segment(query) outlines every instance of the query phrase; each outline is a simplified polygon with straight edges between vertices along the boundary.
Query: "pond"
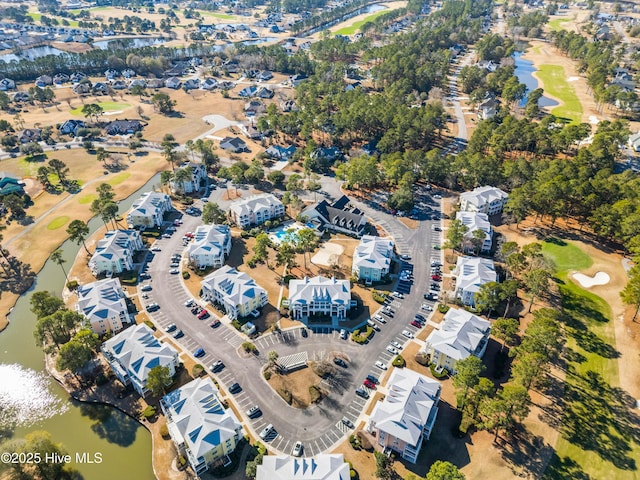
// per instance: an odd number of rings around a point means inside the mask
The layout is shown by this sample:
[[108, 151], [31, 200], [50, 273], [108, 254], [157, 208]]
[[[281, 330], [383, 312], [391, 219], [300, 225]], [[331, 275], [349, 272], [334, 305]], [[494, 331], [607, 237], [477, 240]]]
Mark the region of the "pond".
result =
[[[515, 74], [520, 82], [527, 86], [527, 94], [539, 87], [539, 82], [532, 74], [538, 70], [533, 66], [533, 62], [526, 60], [522, 58], [522, 52], [517, 52], [514, 54], [515, 66]], [[539, 107], [552, 107], [560, 104], [556, 101], [543, 95], [539, 100]], [[520, 103], [519, 107], [524, 107], [526, 104], [526, 96]]]
[[[115, 478], [149, 480], [155, 478], [152, 467], [151, 456], [152, 443], [149, 432], [128, 416], [110, 407], [84, 404], [72, 401], [64, 389], [45, 373], [42, 350], [35, 345], [33, 334], [36, 318], [30, 310], [30, 297], [35, 290], [47, 290], [59, 295], [65, 282], [65, 278], [60, 266], [48, 261], [38, 275], [36, 283], [31, 290], [20, 298], [9, 316], [11, 324], [0, 334], [0, 411], [6, 416], [10, 412], [14, 421], [18, 423], [13, 436], [18, 439], [35, 430], [44, 430], [51, 433], [53, 441], [62, 443], [67, 451], [75, 460], [75, 454], [87, 453], [90, 458], [99, 453], [102, 458], [101, 463], [87, 463], [73, 464], [80, 472], [85, 480], [111, 480]], [[119, 203], [120, 213], [124, 213], [140, 194], [159, 184], [158, 174], [134, 194]], [[66, 265], [70, 265], [81, 247], [67, 240], [62, 246]], [[92, 233], [104, 224], [96, 217], [88, 223]], [[6, 440], [6, 434], [0, 427], [0, 441]], [[0, 422], [7, 419], [0, 415]]]

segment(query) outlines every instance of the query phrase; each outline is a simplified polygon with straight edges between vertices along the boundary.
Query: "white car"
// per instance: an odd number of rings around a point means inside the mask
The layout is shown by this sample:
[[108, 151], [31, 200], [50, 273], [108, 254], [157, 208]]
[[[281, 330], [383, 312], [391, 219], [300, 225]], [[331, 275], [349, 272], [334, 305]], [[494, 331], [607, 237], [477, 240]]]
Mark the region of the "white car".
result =
[[162, 249], [158, 246], [154, 245], [151, 249], [151, 251], [156, 252], [162, 251], [160, 250]]
[[261, 439], [265, 440], [274, 430], [274, 428], [272, 424], [268, 424], [261, 432], [259, 435]]
[[398, 292], [393, 291], [391, 295], [397, 298], [402, 299], [404, 298], [403, 294]]
[[402, 347], [402, 346], [399, 342], [395, 341], [392, 341], [390, 342], [392, 346], [398, 349], [401, 349]]
[[147, 284], [146, 284], [141, 287], [141, 291], [145, 292], [149, 291], [153, 290], [152, 289], [151, 285]]
[[303, 445], [300, 441], [297, 441], [294, 446], [293, 450], [292, 451], [292, 456], [298, 457], [302, 455]]
[[403, 330], [402, 333], [402, 335], [410, 339], [414, 338], [414, 335], [410, 332], [407, 330]]
[[391, 345], [388, 345], [386, 348], [387, 351], [392, 354], [397, 355], [399, 353], [398, 350]]
[[187, 307], [191, 307], [193, 305], [194, 301], [193, 299], [187, 299], [189, 300], [185, 301], [184, 306]]
[[172, 274], [176, 274], [180, 273], [178, 269], [174, 268], [175, 269], [171, 269], [169, 273]]
[[442, 199], [442, 196], [440, 194], [436, 194], [432, 196], [434, 197], [432, 198], [437, 199]]
[[343, 339], [347, 339], [348, 333], [347, 335], [347, 331], [345, 329], [341, 329], [340, 332], [340, 338]]
[[426, 304], [422, 304], [421, 308], [424, 310], [429, 311], [433, 311], [433, 308], [431, 306]]
[[375, 320], [381, 323], [386, 323], [386, 321], [381, 315], [377, 314], [374, 317]]
[[383, 370], [387, 370], [387, 365], [385, 364], [381, 361], [376, 361], [375, 364], [376, 367]]

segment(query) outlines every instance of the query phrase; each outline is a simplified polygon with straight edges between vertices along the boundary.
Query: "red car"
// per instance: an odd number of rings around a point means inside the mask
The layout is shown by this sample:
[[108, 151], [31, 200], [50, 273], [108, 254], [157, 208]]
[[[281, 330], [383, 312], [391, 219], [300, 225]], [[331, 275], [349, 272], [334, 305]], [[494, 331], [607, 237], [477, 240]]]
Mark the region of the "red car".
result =
[[432, 275], [431, 278], [432, 280], [437, 281], [441, 281], [441, 277], [437, 275]]
[[365, 379], [363, 383], [364, 385], [365, 386], [370, 389], [376, 389], [376, 387], [375, 383], [374, 383], [368, 379]]
[[203, 309], [197, 316], [198, 319], [202, 320], [207, 318], [210, 316], [209, 312], [205, 309]]
[[422, 328], [422, 327], [421, 323], [416, 320], [413, 320], [410, 324], [415, 327], [418, 328]]

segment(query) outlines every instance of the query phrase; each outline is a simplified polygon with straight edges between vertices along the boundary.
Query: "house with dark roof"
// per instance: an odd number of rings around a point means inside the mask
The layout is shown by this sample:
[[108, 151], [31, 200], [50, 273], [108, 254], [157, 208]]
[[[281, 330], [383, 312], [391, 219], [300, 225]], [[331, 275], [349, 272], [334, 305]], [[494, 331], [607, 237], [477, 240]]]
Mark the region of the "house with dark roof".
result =
[[135, 79], [130, 82], [129, 87], [128, 85], [129, 90], [131, 90], [136, 86], [141, 86], [142, 88], [146, 88], [147, 86], [147, 84], [145, 80], [143, 79]]
[[0, 197], [13, 194], [23, 195], [25, 193], [23, 187], [24, 183], [17, 177], [7, 172], [0, 172]]
[[296, 147], [292, 145], [288, 147], [284, 147], [279, 145], [273, 145], [266, 150], [265, 154], [272, 158], [288, 161], [293, 155], [296, 151]]
[[127, 88], [127, 84], [122, 80], [116, 80], [111, 83], [111, 88], [113, 88], [115, 90], [123, 90]]
[[70, 135], [75, 136], [78, 129], [86, 127], [84, 121], [80, 120], [75, 120], [71, 119], [66, 121], [59, 126], [59, 130], [61, 134]]
[[212, 78], [206, 78], [202, 83], [201, 81], [201, 86], [200, 88], [204, 90], [211, 90], [215, 89], [218, 85], [218, 83], [216, 79]]
[[165, 83], [166, 82], [162, 79], [149, 79], [147, 82], [147, 87], [150, 88], [156, 89], [164, 87]]
[[241, 139], [237, 137], [225, 137], [220, 143], [220, 147], [225, 150], [232, 151], [230, 152], [237, 153], [249, 151], [247, 144]]
[[85, 73], [81, 72], [75, 72], [77, 73], [73, 73], [70, 77], [70, 80], [74, 83], [78, 83], [87, 78], [87, 76]]
[[273, 78], [273, 73], [267, 70], [266, 70], [261, 72], [256, 76], [257, 81], [258, 80], [261, 81], [267, 81]]
[[265, 87], [262, 87], [256, 91], [255, 96], [260, 97], [258, 98], [268, 99], [273, 98], [274, 94], [274, 91], [270, 89]]
[[109, 69], [104, 72], [104, 74], [106, 79], [109, 80], [113, 80], [121, 76], [120, 72], [114, 69]]
[[178, 63], [168, 70], [164, 72], [165, 76], [173, 77], [176, 76], [182, 76], [189, 72], [189, 65], [185, 62], [180, 62]]
[[313, 151], [310, 155], [311, 159], [315, 160], [322, 159], [328, 161], [332, 163], [337, 160], [342, 158], [343, 156], [342, 152], [338, 148], [334, 147], [320, 147]]
[[35, 82], [36, 86], [40, 87], [42, 88], [53, 84], [53, 78], [48, 75], [42, 75], [37, 78]]
[[257, 87], [253, 85], [244, 88], [237, 93], [241, 97], [251, 97], [255, 96], [257, 91], [258, 91]]
[[16, 135], [19, 142], [22, 143], [39, 142], [41, 138], [41, 130], [36, 128], [31, 129], [24, 129], [20, 131]]
[[266, 106], [261, 101], [257, 100], [251, 100], [245, 104], [244, 109], [245, 115], [248, 117], [257, 115], [266, 112]]
[[15, 89], [16, 85], [14, 80], [7, 78], [3, 78], [0, 82], [0, 91], [4, 91], [11, 90]]
[[92, 93], [95, 94], [99, 93], [103, 94], [107, 94], [109, 90], [109, 86], [105, 83], [101, 82], [96, 82], [92, 87]]
[[19, 91], [14, 94], [13, 98], [12, 98], [14, 102], [25, 102], [29, 101], [30, 97], [28, 93], [26, 92], [21, 92]]
[[185, 90], [191, 90], [200, 88], [200, 80], [198, 79], [190, 79], [186, 80], [183, 86]]
[[165, 86], [172, 89], [176, 90], [181, 88], [182, 84], [181, 80], [175, 77], [171, 77], [165, 81]]
[[110, 135], [122, 135], [133, 134], [143, 129], [143, 124], [137, 120], [124, 120], [115, 120], [109, 123], [105, 128], [105, 132]]
[[63, 73], [59, 73], [53, 76], [53, 83], [57, 85], [63, 84], [67, 82], [69, 82], [70, 78], [69, 75]]
[[92, 86], [90, 82], [86, 82], [84, 83], [77, 83], [73, 88], [73, 93], [80, 95], [84, 94], [88, 94], [91, 92], [91, 88]]
[[332, 204], [330, 204], [325, 200], [320, 201], [303, 211], [300, 215], [305, 217], [311, 222], [315, 224], [320, 231], [326, 229], [360, 237], [364, 234], [365, 227], [367, 222], [365, 214], [356, 207], [351, 205], [350, 199], [344, 195]]

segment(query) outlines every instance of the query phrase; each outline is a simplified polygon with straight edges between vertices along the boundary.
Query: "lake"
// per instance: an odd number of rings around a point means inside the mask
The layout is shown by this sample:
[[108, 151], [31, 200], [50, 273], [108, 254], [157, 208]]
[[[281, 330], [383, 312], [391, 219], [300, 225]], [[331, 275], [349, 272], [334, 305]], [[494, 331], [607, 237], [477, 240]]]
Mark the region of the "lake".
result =
[[[532, 74], [538, 70], [533, 66], [533, 62], [526, 60], [522, 58], [522, 52], [517, 52], [514, 54], [515, 66], [515, 74], [520, 82], [527, 86], [527, 94], [539, 87], [539, 82]], [[539, 100], [539, 107], [551, 107], [556, 106], [560, 103], [552, 99], [543, 95]], [[525, 97], [520, 103], [519, 107], [524, 107], [527, 101]]]

